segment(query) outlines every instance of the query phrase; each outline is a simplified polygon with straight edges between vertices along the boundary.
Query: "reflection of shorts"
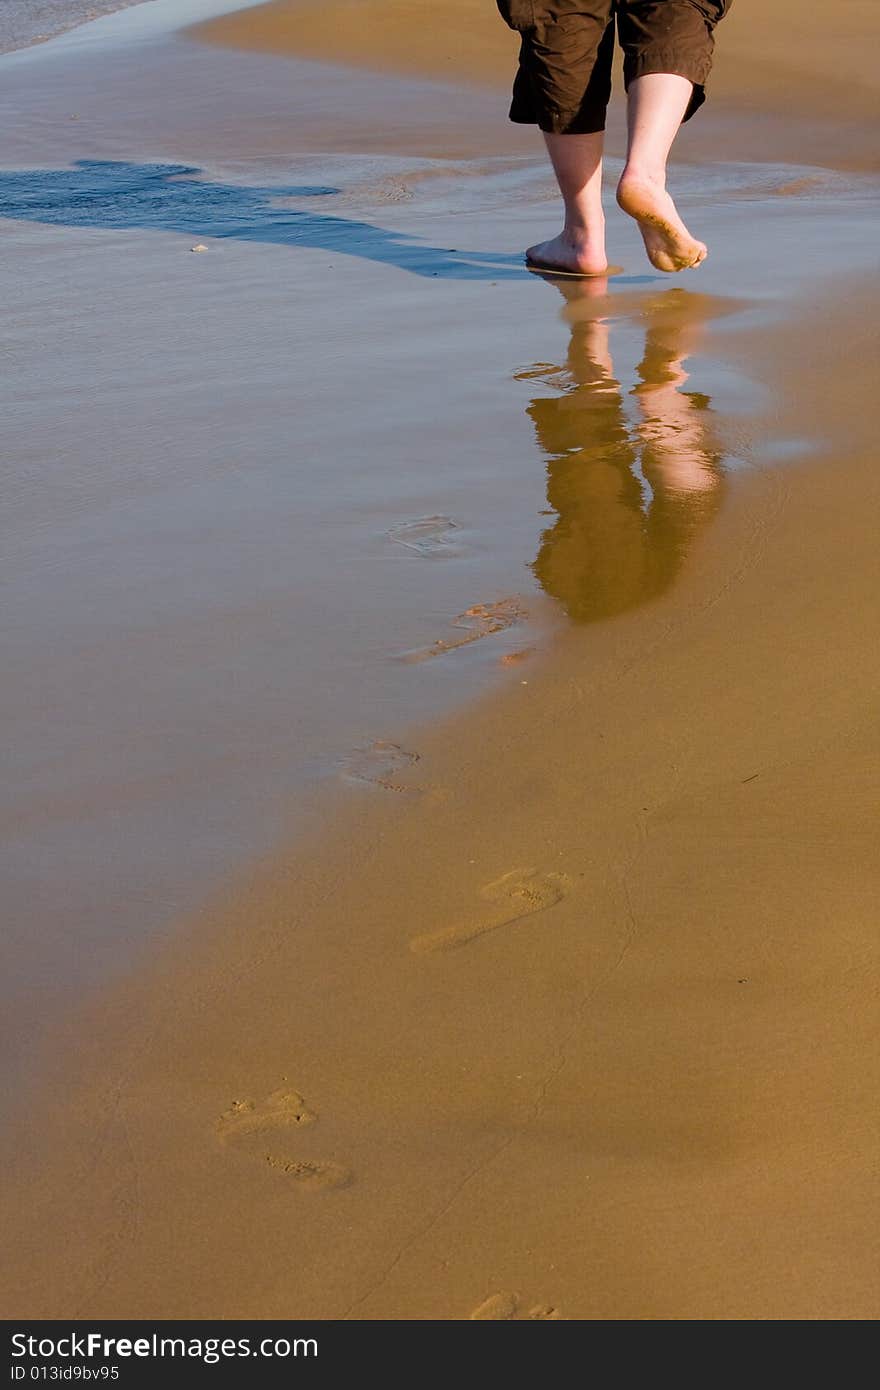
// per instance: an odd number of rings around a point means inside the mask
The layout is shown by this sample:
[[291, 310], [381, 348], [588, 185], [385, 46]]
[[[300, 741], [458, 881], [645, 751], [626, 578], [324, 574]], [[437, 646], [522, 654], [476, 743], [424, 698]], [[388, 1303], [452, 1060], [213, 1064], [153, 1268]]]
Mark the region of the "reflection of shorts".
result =
[[684, 120], [688, 119], [705, 100], [704, 86], [711, 66], [714, 27], [730, 7], [731, 0], [497, 0], [498, 9], [509, 26], [521, 33], [521, 48], [510, 113], [513, 122], [539, 125], [543, 131], [559, 133], [593, 133], [604, 129], [606, 107], [610, 98], [615, 14], [619, 41], [624, 54], [624, 85], [647, 73], [675, 73], [692, 81], [694, 90]]

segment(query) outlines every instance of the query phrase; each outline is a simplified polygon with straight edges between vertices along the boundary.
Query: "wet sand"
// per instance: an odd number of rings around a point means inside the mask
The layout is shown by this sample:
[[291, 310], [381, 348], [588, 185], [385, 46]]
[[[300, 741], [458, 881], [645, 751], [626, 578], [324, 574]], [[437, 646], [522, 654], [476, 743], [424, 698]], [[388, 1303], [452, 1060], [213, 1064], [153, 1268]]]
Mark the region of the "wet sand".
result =
[[[826, 11], [791, 0], [737, 0], [717, 35], [718, 59], [711, 80], [711, 103], [699, 120], [690, 124], [678, 142], [677, 157], [715, 160], [721, 158], [785, 159], [848, 168], [879, 168], [874, 130], [880, 92], [877, 70], [864, 62], [864, 46], [876, 29], [874, 0], [846, 0], [835, 6], [832, 33]], [[469, 0], [447, 0], [441, 10], [430, 0], [329, 0], [317, 7], [308, 0], [272, 0], [250, 11], [228, 14], [198, 27], [199, 39], [251, 50], [294, 54], [390, 72], [416, 73], [429, 78], [509, 89], [518, 41], [515, 35], [505, 30], [494, 4]], [[618, 145], [622, 138], [619, 101], [609, 129]], [[623, 83], [618, 57], [615, 85], [619, 93]]]
[[[357, 305], [317, 367], [368, 374], [353, 422], [370, 461], [388, 444], [380, 421], [407, 402], [406, 438], [454, 442], [477, 478], [493, 457], [514, 471], [530, 459], [537, 493], [513, 488], [531, 524], [518, 593], [475, 591], [439, 494], [380, 527], [414, 577], [394, 635], [416, 701], [457, 661], [488, 652], [505, 685], [442, 722], [388, 721], [346, 764], [347, 788], [323, 801], [294, 847], [255, 864], [169, 932], [165, 947], [57, 1029], [4, 1160], [8, 1316], [690, 1319], [843, 1319], [876, 1317], [876, 999], [871, 987], [878, 879], [871, 820], [880, 774], [876, 720], [876, 477], [869, 400], [876, 357], [867, 277], [874, 259], [866, 185], [800, 167], [700, 169], [682, 186], [714, 248], [705, 272], [679, 284], [642, 277], [636, 235], [614, 231], [627, 273], [603, 286], [561, 288], [512, 271], [516, 250], [554, 214], [538, 171], [510, 156], [489, 167], [345, 163], [333, 128], [323, 163], [343, 192], [330, 218], [279, 225], [261, 205], [229, 214], [231, 188], [260, 186], [233, 132], [207, 132], [196, 120], [179, 143], [153, 135], [155, 155], [209, 164], [209, 194], [173, 193], [160, 222], [140, 213], [147, 160], [122, 122], [127, 168], [74, 176], [103, 179], [118, 220], [71, 225], [71, 186], [35, 218], [89, 287], [88, 242], [108, 235], [101, 274], [121, 277], [134, 247], [141, 276], [127, 311], [141, 316], [170, 244], [193, 243], [197, 221], [216, 260], [191, 256], [171, 279], [178, 302], [196, 307], [211, 343], [290, 274], [300, 316], [318, 331], [333, 266], [333, 307]], [[420, 566], [435, 565], [444, 548], [455, 579], [417, 623]], [[241, 362], [216, 354], [194, 417], [233, 382]], [[284, 390], [260, 355], [246, 383], [264, 414]], [[95, 115], [80, 153], [120, 156]], [[34, 231], [19, 195], [13, 251], [31, 256]], [[339, 396], [330, 394], [320, 437], [341, 446]], [[385, 321], [395, 305], [397, 357], [362, 325]], [[547, 614], [547, 629], [507, 625], [520, 603]], [[240, 127], [237, 139], [281, 144], [283, 130]], [[494, 506], [509, 484], [499, 463], [486, 488]], [[204, 263], [213, 277], [200, 295], [183, 278]], [[429, 358], [424, 378], [406, 374], [415, 343]], [[173, 52], [156, 54], [174, 95]], [[504, 527], [505, 546], [526, 535], [524, 520]], [[827, 275], [829, 242], [849, 272]], [[21, 151], [40, 163], [31, 131]], [[316, 420], [302, 400], [297, 428]]]
[[[878, 876], [872, 813], [880, 768], [873, 695], [880, 672], [872, 635], [878, 564], [872, 522], [878, 475], [853, 409], [868, 381], [826, 395], [814, 417], [815, 363], [795, 363], [796, 375], [770, 379], [800, 428], [836, 424], [839, 449], [794, 473], [766, 472], [736, 491], [671, 594], [625, 619], [575, 630], [503, 696], [438, 730], [409, 734], [405, 747], [418, 760], [393, 766], [393, 791], [375, 788], [297, 854], [259, 870], [205, 915], [150, 976], [113, 995], [72, 1033], [83, 1075], [51, 1092], [51, 1122], [36, 1125], [11, 1192], [28, 1213], [8, 1247], [16, 1271], [10, 1311], [67, 1316], [463, 1318], [500, 1293], [484, 1316], [552, 1316], [583, 1319], [850, 1319], [876, 1316], [876, 1001], [873, 983]], [[802, 326], [802, 340], [842, 351], [861, 316], [861, 288], [846, 297]], [[792, 343], [786, 334], [766, 342], [766, 370]]]

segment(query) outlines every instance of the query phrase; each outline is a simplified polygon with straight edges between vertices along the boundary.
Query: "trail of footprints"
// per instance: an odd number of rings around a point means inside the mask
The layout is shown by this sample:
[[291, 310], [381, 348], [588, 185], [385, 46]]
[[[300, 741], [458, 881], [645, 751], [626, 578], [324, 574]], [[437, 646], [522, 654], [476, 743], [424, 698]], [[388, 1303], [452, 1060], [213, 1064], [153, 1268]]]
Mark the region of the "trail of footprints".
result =
[[555, 906], [569, 892], [570, 880], [565, 874], [526, 869], [512, 871], [486, 885], [480, 892], [480, 896], [488, 906], [485, 913], [430, 933], [419, 935], [411, 940], [410, 947], [413, 952], [421, 954], [450, 951], [464, 945], [483, 935]]
[[[293, 1131], [313, 1125], [318, 1116], [308, 1108], [302, 1095], [295, 1090], [283, 1087], [274, 1091], [261, 1101], [235, 1100], [216, 1122], [216, 1132], [223, 1143], [248, 1145], [255, 1154], [260, 1152], [266, 1165], [303, 1190], [320, 1191], [348, 1186], [354, 1180], [351, 1171], [336, 1162], [286, 1156], [265, 1149], [268, 1144]], [[487, 1297], [469, 1315], [471, 1320], [560, 1320], [564, 1316], [554, 1304], [538, 1303], [523, 1312], [518, 1293], [500, 1292]]]
[[[246, 1149], [299, 1190], [321, 1191], [346, 1187], [354, 1180], [350, 1170], [335, 1162], [280, 1152], [292, 1132], [312, 1126], [318, 1118], [298, 1091], [282, 1086], [260, 1101], [236, 1099], [216, 1122], [216, 1132], [221, 1142]], [[569, 880], [564, 874], [517, 869], [485, 885], [479, 894], [488, 909], [477, 917], [411, 939], [411, 949], [417, 954], [444, 952], [463, 946], [483, 935], [555, 906], [568, 892]], [[490, 605], [476, 605], [452, 621], [464, 634], [459, 638], [437, 640], [431, 647], [406, 655], [409, 661], [423, 661], [509, 628], [527, 616], [519, 600], [511, 598]], [[381, 740], [349, 756], [342, 768], [348, 777], [402, 793], [419, 789], [398, 780], [420, 757], [394, 743]], [[449, 534], [458, 527], [447, 517], [431, 516], [393, 529], [391, 539], [423, 555], [455, 553]], [[521, 1313], [518, 1294], [497, 1292], [486, 1299], [469, 1315], [473, 1320], [558, 1319], [563, 1316], [553, 1305], [540, 1303]]]
[[[429, 646], [402, 653], [400, 658], [409, 663], [419, 663], [456, 650], [516, 625], [528, 617], [527, 608], [515, 594], [493, 602], [475, 604], [452, 619], [449, 625], [457, 631], [453, 636], [435, 639]], [[455, 534], [460, 528], [459, 523], [446, 515], [433, 514], [396, 525], [387, 532], [388, 539], [425, 559], [450, 558], [461, 554], [461, 547]]]
[[235, 1100], [217, 1121], [216, 1130], [221, 1141], [248, 1148], [273, 1170], [283, 1175], [300, 1189], [316, 1191], [348, 1186], [353, 1180], [351, 1172], [343, 1166], [334, 1162], [294, 1156], [278, 1152], [275, 1146], [294, 1130], [307, 1127], [316, 1122], [318, 1116], [307, 1107], [303, 1097], [294, 1089], [280, 1088], [261, 1101]]
[[[269, 1166], [303, 1189], [320, 1190], [347, 1186], [354, 1180], [350, 1170], [334, 1161], [319, 1160], [281, 1151], [292, 1132], [311, 1127], [318, 1119], [297, 1090], [281, 1086], [260, 1101], [237, 1098], [217, 1120], [215, 1128], [221, 1142], [249, 1149]], [[412, 939], [410, 948], [417, 953], [445, 952], [463, 946], [480, 936], [555, 906], [567, 893], [570, 881], [565, 874], [516, 869], [486, 885], [479, 895], [489, 907], [485, 914]], [[513, 1314], [478, 1312], [473, 1317], [513, 1316]], [[540, 1316], [534, 1311], [526, 1316]]]

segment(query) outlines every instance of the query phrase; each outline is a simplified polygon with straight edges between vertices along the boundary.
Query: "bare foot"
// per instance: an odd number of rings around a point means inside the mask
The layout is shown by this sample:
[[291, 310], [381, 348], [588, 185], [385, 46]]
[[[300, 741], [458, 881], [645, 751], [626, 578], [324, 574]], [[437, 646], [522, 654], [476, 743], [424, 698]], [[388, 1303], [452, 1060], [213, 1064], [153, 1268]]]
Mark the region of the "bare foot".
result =
[[658, 269], [665, 272], [676, 272], [699, 265], [708, 255], [707, 247], [691, 235], [677, 212], [674, 202], [660, 182], [624, 172], [617, 189], [617, 200], [620, 207], [637, 221], [642, 234], [649, 260]]
[[578, 276], [601, 276], [608, 270], [603, 238], [576, 232], [565, 229], [555, 238], [528, 248], [526, 255], [526, 264], [536, 269]]

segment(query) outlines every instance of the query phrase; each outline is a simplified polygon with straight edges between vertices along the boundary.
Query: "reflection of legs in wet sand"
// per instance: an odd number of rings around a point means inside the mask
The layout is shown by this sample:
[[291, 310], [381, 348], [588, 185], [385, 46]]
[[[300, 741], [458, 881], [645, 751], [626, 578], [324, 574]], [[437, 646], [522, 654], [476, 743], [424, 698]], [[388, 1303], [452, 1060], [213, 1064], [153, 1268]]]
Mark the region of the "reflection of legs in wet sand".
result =
[[640, 380], [633, 392], [642, 417], [638, 432], [643, 444], [642, 468], [655, 492], [698, 494], [714, 492], [719, 482], [716, 457], [707, 451], [705, 414], [708, 404], [706, 398], [683, 390], [690, 376], [684, 367], [699, 338], [699, 325], [695, 317], [697, 304], [680, 304], [678, 293], [670, 304], [662, 302], [648, 310], [651, 317], [646, 337], [644, 356], [637, 370]]
[[565, 366], [552, 368], [540, 367], [527, 374], [553, 388], [555, 394], [536, 397], [527, 409], [547, 461], [547, 498], [557, 517], [544, 534], [532, 569], [544, 589], [561, 602], [571, 618], [587, 622], [636, 605], [643, 589], [644, 546], [641, 484], [635, 470], [637, 459], [610, 353], [607, 281], [555, 282], [569, 304], [570, 342]]
[[638, 405], [639, 420], [630, 424], [610, 353], [609, 302], [604, 281], [556, 282], [566, 300], [571, 336], [565, 367], [539, 366], [518, 376], [542, 381], [558, 393], [534, 399], [528, 409], [548, 465], [548, 499], [558, 518], [544, 534], [533, 569], [543, 588], [561, 601], [572, 618], [587, 622], [627, 610], [660, 593], [673, 580], [694, 536], [716, 511], [721, 477], [718, 457], [707, 436], [705, 398], [681, 390], [688, 378], [684, 365], [712, 302], [680, 291], [658, 297], [644, 307], [647, 322], [645, 348], [631, 396]]

